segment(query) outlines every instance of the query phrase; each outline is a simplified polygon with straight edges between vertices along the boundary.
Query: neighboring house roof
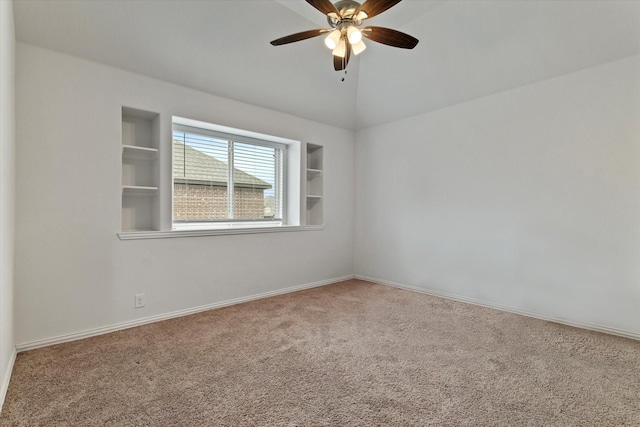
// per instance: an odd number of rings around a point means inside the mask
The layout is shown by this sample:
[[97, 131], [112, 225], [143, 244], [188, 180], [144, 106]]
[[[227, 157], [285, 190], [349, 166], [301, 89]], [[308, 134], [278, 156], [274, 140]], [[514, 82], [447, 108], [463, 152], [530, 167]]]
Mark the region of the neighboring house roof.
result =
[[[174, 140], [173, 143], [173, 173], [174, 181], [200, 185], [212, 185], [227, 186], [228, 170], [227, 164], [194, 148]], [[236, 187], [267, 189], [272, 188], [271, 184], [241, 170], [234, 168], [234, 183]]]

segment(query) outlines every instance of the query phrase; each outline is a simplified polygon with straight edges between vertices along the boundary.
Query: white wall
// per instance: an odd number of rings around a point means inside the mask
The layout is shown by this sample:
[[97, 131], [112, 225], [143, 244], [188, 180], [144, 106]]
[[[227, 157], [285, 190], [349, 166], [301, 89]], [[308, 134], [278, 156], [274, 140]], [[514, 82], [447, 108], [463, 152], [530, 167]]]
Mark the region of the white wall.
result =
[[[640, 59], [639, 55], [416, 117], [361, 131], [356, 136], [356, 218], [353, 222], [353, 133], [185, 88], [25, 44], [17, 44], [16, 150], [15, 342], [22, 344], [283, 288], [357, 274], [570, 321], [640, 334], [640, 140]], [[206, 121], [325, 145], [325, 229], [321, 231], [149, 240], [121, 241], [116, 236], [120, 222], [120, 105]], [[133, 294], [147, 294], [147, 308], [134, 310]]]
[[15, 84], [15, 44], [13, 10], [13, 3], [9, 1], [0, 1], [0, 409], [3, 403], [11, 372], [13, 361], [15, 345], [14, 340], [13, 300], [14, 280], [14, 219], [15, 199], [14, 184], [15, 172], [14, 161], [15, 139], [15, 110], [14, 106]]
[[640, 335], [640, 55], [631, 57], [448, 108], [358, 132], [356, 139], [356, 217], [355, 274], [589, 326]]
[[[351, 275], [353, 270], [353, 167], [354, 133], [219, 97], [20, 43], [17, 50], [17, 112], [16, 281], [16, 342], [20, 345], [73, 333], [289, 287]], [[119, 240], [121, 186], [121, 105], [158, 112], [166, 119], [174, 115], [325, 145], [324, 230], [280, 233], [123, 241]], [[146, 293], [146, 308], [134, 310], [135, 293]]]

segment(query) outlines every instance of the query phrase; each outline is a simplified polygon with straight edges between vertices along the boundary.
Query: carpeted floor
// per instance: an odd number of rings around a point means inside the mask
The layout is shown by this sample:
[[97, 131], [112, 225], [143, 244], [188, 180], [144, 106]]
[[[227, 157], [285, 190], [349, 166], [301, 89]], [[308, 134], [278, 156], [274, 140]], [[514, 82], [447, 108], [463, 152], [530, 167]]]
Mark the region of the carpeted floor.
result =
[[640, 425], [640, 342], [360, 281], [355, 280], [243, 304], [18, 354], [0, 421], [1, 425], [219, 426], [413, 426], [509, 426]]

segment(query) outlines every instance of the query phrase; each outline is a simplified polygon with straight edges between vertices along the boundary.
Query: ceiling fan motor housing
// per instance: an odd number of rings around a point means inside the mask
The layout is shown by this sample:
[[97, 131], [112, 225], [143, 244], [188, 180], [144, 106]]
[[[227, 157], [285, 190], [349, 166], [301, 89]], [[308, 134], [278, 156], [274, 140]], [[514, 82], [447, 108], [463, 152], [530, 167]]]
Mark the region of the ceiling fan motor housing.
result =
[[341, 0], [333, 4], [338, 11], [342, 19], [338, 18], [334, 18], [330, 16], [327, 16], [327, 20], [329, 24], [332, 28], [336, 28], [341, 29], [350, 25], [361, 25], [361, 21], [355, 20], [354, 16], [356, 11], [362, 4], [358, 2], [353, 0]]

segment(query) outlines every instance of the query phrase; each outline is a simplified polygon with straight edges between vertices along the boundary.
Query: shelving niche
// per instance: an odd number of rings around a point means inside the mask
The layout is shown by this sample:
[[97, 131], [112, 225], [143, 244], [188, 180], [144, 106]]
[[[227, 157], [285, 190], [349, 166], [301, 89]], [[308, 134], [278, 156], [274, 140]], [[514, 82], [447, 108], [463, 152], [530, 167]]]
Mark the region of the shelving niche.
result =
[[307, 143], [306, 146], [306, 225], [323, 225], [323, 147], [319, 145]]
[[159, 230], [158, 210], [159, 170], [158, 164], [159, 144], [159, 114], [152, 112], [126, 107], [122, 107], [122, 221], [121, 225], [122, 231], [140, 231]]

